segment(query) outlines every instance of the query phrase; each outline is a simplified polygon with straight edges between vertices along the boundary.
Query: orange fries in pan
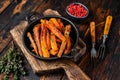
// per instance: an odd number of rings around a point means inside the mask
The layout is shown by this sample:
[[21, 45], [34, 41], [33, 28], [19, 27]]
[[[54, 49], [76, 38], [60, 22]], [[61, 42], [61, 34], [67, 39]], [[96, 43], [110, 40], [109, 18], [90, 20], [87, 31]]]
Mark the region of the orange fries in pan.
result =
[[41, 19], [39, 24], [36, 24], [33, 28], [33, 34], [32, 32], [28, 32], [27, 35], [27, 36], [29, 39], [32, 46], [29, 46], [34, 49], [32, 50], [35, 54], [40, 56], [41, 57], [46, 57], [44, 58], [48, 57], [46, 58], [57, 56], [57, 57], [61, 57], [63, 54], [67, 54], [70, 51], [72, 43], [71, 40], [72, 42], [70, 35], [71, 30], [71, 26], [70, 24], [64, 25], [62, 21], [60, 20], [62, 19], [56, 18], [50, 18], [49, 20], [43, 19]]

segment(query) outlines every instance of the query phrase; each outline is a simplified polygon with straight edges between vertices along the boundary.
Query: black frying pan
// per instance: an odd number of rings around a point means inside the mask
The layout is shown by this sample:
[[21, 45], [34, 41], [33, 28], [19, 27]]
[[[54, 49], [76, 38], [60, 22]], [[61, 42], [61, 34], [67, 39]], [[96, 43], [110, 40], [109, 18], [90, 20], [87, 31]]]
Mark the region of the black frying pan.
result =
[[[70, 37], [71, 37], [73, 41], [72, 45], [73, 43], [71, 50], [67, 53], [69, 54], [64, 55], [64, 53], [61, 58], [75, 58], [75, 56], [77, 56], [82, 53], [83, 54], [85, 52], [86, 48], [85, 49], [86, 46], [84, 42], [79, 38], [79, 34], [77, 29], [75, 25], [69, 20], [66, 18], [59, 16], [46, 16], [42, 17], [36, 18], [37, 19], [31, 22], [30, 23], [24, 30], [22, 38], [22, 41], [25, 48], [31, 55], [39, 59], [46, 60], [51, 60], [60, 59], [57, 57], [53, 57], [47, 58], [41, 57], [37, 55], [33, 52], [32, 53], [32, 48], [30, 46], [30, 42], [27, 36], [27, 32], [31, 32], [32, 33], [33, 28], [36, 24], [40, 23], [40, 19], [45, 19], [49, 20], [51, 18], [57, 18], [61, 19], [64, 25], [70, 24], [71, 26], [71, 30]], [[78, 45], [79, 43], [79, 47], [78, 49]], [[85, 50], [82, 50], [83, 49]]]

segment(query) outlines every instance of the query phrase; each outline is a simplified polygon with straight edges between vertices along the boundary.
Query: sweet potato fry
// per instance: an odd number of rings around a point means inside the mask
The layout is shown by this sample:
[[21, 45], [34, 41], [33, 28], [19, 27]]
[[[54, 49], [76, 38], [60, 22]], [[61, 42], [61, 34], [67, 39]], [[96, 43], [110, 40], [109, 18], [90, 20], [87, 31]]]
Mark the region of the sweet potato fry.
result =
[[51, 30], [51, 32], [57, 36], [57, 37], [63, 41], [65, 40], [65, 38], [63, 34], [55, 27], [54, 26], [52, 23], [47, 21], [46, 23], [46, 27], [50, 30]]
[[64, 50], [64, 54], [66, 54], [70, 51], [72, 43], [71, 44], [71, 40], [69, 36], [68, 38], [65, 51]]
[[60, 49], [57, 56], [60, 57], [62, 56], [63, 52], [65, 49], [69, 36], [71, 29], [71, 25], [66, 25], [64, 35], [66, 39], [67, 40], [62, 41], [62, 43], [60, 47]]
[[61, 30], [61, 28], [56, 18], [50, 18], [49, 22], [50, 21], [51, 21], [57, 29]]
[[56, 41], [56, 37], [51, 31], [51, 38], [50, 36], [51, 41], [50, 39], [51, 43], [51, 46], [52, 50], [57, 51], [58, 49]]
[[47, 35], [46, 38], [48, 50], [52, 49], [51, 48], [50, 36], [50, 33], [48, 29], [46, 27], [47, 31]]
[[43, 57], [50, 57], [50, 54], [47, 48], [46, 39], [46, 26], [45, 28], [44, 23], [41, 23], [41, 46], [43, 54]]
[[38, 52], [37, 47], [33, 38], [30, 32], [29, 33], [28, 31], [27, 36], [29, 39], [31, 43], [31, 45], [36, 54], [38, 55]]
[[66, 25], [65, 28], [64, 37], [65, 35], [67, 43], [66, 46], [66, 50], [65, 48], [64, 54], [67, 54], [71, 48], [71, 42], [69, 34], [70, 34], [71, 29], [71, 25]]
[[59, 24], [60, 29], [63, 29], [64, 26], [61, 20], [62, 19], [57, 19], [57, 21]]
[[39, 30], [40, 32], [40, 26], [41, 28], [40, 24], [38, 24], [34, 26], [33, 31], [34, 38], [36, 45], [37, 46], [39, 55], [42, 56], [42, 52], [40, 44], [40, 35]]
[[58, 51], [59, 50], [56, 51], [52, 49], [50, 50], [50, 54], [54, 56], [57, 55]]
[[66, 43], [67, 43], [66, 40], [66, 38], [63, 42], [62, 40], [62, 43], [60, 47], [59, 51], [57, 55], [59, 57], [61, 57], [65, 49]]
[[67, 38], [68, 38], [71, 30], [71, 25], [66, 25], [65, 28], [64, 36]]

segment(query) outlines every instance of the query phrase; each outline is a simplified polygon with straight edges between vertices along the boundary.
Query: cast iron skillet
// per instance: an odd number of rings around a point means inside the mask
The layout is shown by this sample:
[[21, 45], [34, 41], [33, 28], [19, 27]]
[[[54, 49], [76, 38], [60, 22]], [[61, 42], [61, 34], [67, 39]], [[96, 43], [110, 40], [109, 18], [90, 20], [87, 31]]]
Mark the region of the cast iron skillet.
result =
[[[66, 18], [59, 16], [43, 16], [45, 17], [40, 17], [33, 21], [34, 22], [30, 22], [30, 24], [24, 29], [22, 37], [22, 41], [25, 48], [28, 52], [29, 53], [33, 56], [39, 59], [46, 60], [51, 60], [60, 59], [57, 57], [53, 57], [47, 58], [41, 57], [37, 55], [33, 52], [31, 51], [32, 49], [30, 46], [30, 42], [27, 36], [27, 32], [31, 32], [32, 33], [33, 28], [36, 24], [40, 23], [40, 19], [45, 19], [49, 20], [51, 18], [57, 18], [61, 19], [64, 25], [70, 24], [71, 26], [71, 30], [70, 37], [71, 37], [73, 41], [72, 45], [73, 43], [71, 50], [67, 53], [69, 54], [64, 55], [64, 53], [61, 58], [72, 58], [79, 53], [76, 53], [77, 49], [79, 52], [78, 48], [75, 48], [78, 46], [79, 42], [81, 39], [79, 39], [79, 35], [78, 31], [76, 27], [71, 21]], [[84, 41], [83, 44], [81, 45], [83, 48]]]

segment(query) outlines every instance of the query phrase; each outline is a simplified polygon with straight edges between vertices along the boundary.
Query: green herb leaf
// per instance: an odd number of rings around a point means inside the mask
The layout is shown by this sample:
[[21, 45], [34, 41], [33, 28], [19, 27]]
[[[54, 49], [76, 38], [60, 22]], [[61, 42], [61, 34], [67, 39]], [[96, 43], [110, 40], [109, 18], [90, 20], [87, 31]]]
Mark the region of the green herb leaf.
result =
[[10, 78], [8, 77], [10, 73], [13, 73], [14, 75], [14, 80], [18, 80], [19, 76], [22, 75], [24, 76], [26, 73], [22, 65], [23, 61], [22, 62], [22, 57], [18, 51], [17, 53], [17, 50], [13, 47], [12, 47], [7, 50], [9, 51], [6, 51], [5, 55], [0, 58], [0, 73], [4, 74], [4, 76], [3, 80], [7, 80]]

